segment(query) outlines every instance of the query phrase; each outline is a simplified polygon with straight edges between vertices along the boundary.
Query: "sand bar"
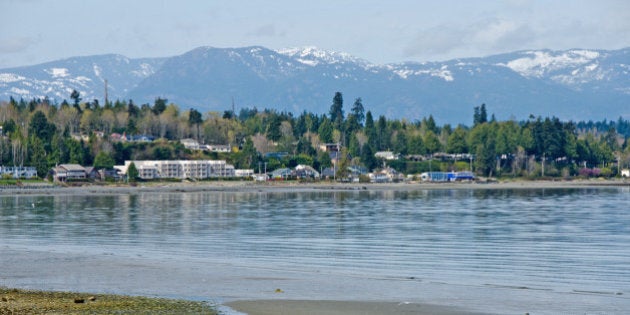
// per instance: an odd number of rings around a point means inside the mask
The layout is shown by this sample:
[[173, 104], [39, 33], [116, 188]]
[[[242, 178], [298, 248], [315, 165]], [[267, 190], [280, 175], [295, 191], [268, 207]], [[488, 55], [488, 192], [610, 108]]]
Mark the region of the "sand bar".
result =
[[240, 312], [244, 312], [250, 315], [311, 315], [315, 314], [324, 315], [380, 315], [384, 314], [395, 315], [415, 314], [420, 315], [462, 315], [489, 314], [466, 311], [460, 308], [408, 302], [404, 303], [386, 302], [348, 301], [312, 300], [255, 300], [253, 301], [239, 301], [228, 303], [228, 306]]

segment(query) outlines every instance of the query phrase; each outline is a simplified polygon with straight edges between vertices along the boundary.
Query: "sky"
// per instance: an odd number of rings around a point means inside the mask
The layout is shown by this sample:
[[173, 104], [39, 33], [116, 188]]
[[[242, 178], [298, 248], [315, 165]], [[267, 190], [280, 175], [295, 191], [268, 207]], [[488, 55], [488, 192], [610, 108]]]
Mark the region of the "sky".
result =
[[272, 49], [309, 46], [343, 52], [380, 64], [408, 61], [440, 61], [458, 58], [479, 57], [520, 50], [543, 49], [561, 50], [574, 48], [597, 49], [615, 49], [630, 47], [630, 1], [624, 0], [477, 0], [392, 0], [386, 1], [364, 0], [228, 0], [0, 0], [0, 68], [23, 66], [72, 57], [114, 53], [132, 58], [176, 56], [201, 46], [228, 47], [262, 46]]

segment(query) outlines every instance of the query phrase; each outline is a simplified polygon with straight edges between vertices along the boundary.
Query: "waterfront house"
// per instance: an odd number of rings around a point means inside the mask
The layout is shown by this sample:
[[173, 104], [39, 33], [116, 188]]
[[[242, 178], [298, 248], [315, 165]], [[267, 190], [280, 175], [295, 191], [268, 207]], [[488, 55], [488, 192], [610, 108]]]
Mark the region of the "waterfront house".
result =
[[295, 168], [295, 175], [299, 178], [319, 178], [321, 174], [312, 167], [307, 165], [297, 165]]
[[16, 179], [20, 178], [24, 178], [28, 179], [37, 177], [37, 171], [35, 167], [29, 166], [0, 166], [0, 175], [5, 176], [9, 176], [12, 178]]
[[467, 171], [462, 172], [426, 172], [422, 173], [420, 177], [421, 177], [422, 181], [441, 182], [459, 181], [466, 180], [474, 180], [474, 173]]
[[54, 180], [58, 181], [79, 180], [84, 180], [87, 178], [87, 174], [86, 170], [83, 166], [76, 164], [61, 164], [54, 168], [53, 169], [53, 176]]

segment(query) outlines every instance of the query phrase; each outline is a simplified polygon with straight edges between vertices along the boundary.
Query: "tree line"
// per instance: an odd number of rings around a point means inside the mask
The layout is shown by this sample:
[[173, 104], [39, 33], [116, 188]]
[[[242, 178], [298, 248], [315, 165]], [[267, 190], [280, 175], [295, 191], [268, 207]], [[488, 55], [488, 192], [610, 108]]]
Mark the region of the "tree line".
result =
[[[319, 169], [330, 167], [332, 163], [330, 154], [319, 149], [321, 144], [334, 143], [339, 145], [339, 175], [344, 176], [348, 166], [355, 165], [371, 170], [390, 167], [404, 173], [415, 173], [431, 170], [471, 170], [482, 176], [568, 176], [596, 174], [607, 176], [616, 175], [620, 166], [628, 166], [630, 155], [628, 145], [630, 123], [620, 117], [617, 121], [585, 122], [560, 121], [557, 117], [530, 117], [523, 121], [497, 121], [493, 113], [489, 117], [485, 103], [472, 109], [472, 125], [438, 125], [431, 115], [420, 120], [392, 119], [381, 115], [375, 118], [370, 110], [366, 110], [360, 97], [356, 98], [348, 110], [344, 109], [344, 100], [341, 91], [334, 94], [328, 113], [318, 114], [306, 111], [298, 114], [270, 109], [241, 108], [238, 113], [231, 111], [202, 113], [194, 109], [185, 110], [163, 98], [156, 98], [153, 104], [136, 105], [132, 100], [101, 103], [97, 100], [83, 101], [79, 93], [75, 91], [70, 95], [71, 102], [53, 103], [48, 98], [0, 102], [0, 116], [3, 135], [0, 139], [0, 166], [35, 166], [41, 176], [56, 164], [71, 163], [107, 168], [131, 159], [224, 159], [238, 168], [258, 169], [263, 162], [269, 170], [305, 163]], [[190, 137], [204, 144], [230, 144], [234, 150], [229, 154], [187, 150], [178, 140]], [[158, 140], [151, 142], [120, 142], [111, 135], [148, 135]], [[400, 156], [399, 160], [383, 161], [374, 157], [377, 151], [391, 151]], [[461, 159], [434, 159], [445, 154], [465, 156]], [[287, 152], [282, 158], [265, 156], [270, 152]]]

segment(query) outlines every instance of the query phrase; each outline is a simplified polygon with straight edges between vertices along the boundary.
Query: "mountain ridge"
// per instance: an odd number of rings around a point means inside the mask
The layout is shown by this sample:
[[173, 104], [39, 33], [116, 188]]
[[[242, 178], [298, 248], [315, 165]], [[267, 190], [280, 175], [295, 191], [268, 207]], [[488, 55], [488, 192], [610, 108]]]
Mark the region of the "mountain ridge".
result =
[[526, 50], [483, 57], [461, 58], [440, 62], [409, 62], [378, 64], [344, 53], [308, 47], [273, 50], [260, 46], [225, 48], [202, 46], [180, 55], [166, 58], [128, 58], [121, 55], [111, 54], [68, 58], [31, 66], [0, 69], [0, 101], [10, 97], [68, 99], [72, 89], [78, 90], [84, 100], [104, 99], [104, 79], [108, 80], [109, 99], [132, 99], [137, 103], [152, 103], [155, 98], [163, 97], [183, 108], [194, 108], [204, 111], [222, 111], [231, 108], [232, 98], [241, 107], [273, 108], [295, 112], [306, 110], [318, 113], [327, 113], [335, 91], [341, 91], [346, 99], [346, 108], [350, 108], [355, 98], [361, 97], [365, 107], [376, 115], [413, 120], [432, 115], [439, 121], [446, 123], [469, 123], [473, 107], [485, 103], [491, 113], [496, 113], [499, 119], [525, 119], [529, 116], [556, 116], [564, 119], [581, 120], [623, 117], [630, 117], [630, 48], [615, 50], [572, 49], [568, 50]]

